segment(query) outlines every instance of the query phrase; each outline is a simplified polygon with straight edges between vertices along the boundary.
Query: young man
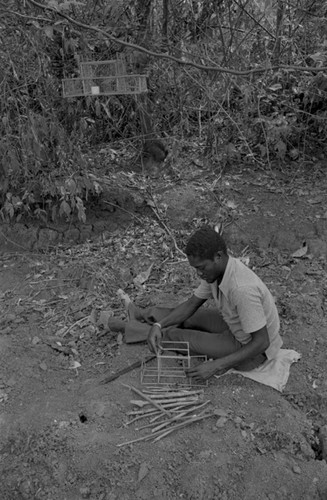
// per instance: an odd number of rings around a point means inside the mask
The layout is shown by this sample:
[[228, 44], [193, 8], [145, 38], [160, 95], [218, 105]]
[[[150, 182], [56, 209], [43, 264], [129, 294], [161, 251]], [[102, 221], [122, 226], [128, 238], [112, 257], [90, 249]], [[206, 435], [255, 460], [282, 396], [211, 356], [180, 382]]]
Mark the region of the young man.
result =
[[[233, 367], [239, 370], [250, 370], [262, 364], [265, 360], [274, 358], [283, 343], [279, 333], [279, 319], [277, 309], [271, 294], [259, 277], [239, 260], [228, 255], [225, 243], [221, 236], [209, 227], [205, 226], [195, 232], [187, 243], [186, 252], [190, 265], [195, 268], [201, 280], [200, 284], [191, 297], [173, 309], [153, 308], [137, 318], [152, 324], [147, 339], [150, 350], [157, 354], [161, 340], [189, 342], [191, 354], [207, 355], [210, 360], [188, 370], [188, 375], [199, 381], [205, 380], [216, 374]], [[199, 309], [208, 298], [214, 298], [215, 309]]]

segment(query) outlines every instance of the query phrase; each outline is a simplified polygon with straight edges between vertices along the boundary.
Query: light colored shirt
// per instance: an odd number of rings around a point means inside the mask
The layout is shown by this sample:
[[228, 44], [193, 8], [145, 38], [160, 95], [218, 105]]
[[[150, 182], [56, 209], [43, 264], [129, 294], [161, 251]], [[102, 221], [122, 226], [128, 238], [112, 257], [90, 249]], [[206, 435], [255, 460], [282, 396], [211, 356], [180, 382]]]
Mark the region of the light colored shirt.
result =
[[280, 323], [277, 309], [272, 295], [266, 286], [258, 276], [249, 268], [238, 259], [229, 257], [223, 278], [218, 287], [217, 282], [211, 283], [201, 280], [200, 284], [194, 293], [196, 297], [203, 299], [213, 298], [217, 306], [220, 313], [230, 329], [235, 338], [242, 344], [246, 344], [252, 340], [251, 334], [266, 326], [268, 333], [270, 344], [265, 353], [268, 359], [273, 359], [281, 347], [283, 343], [279, 333]]

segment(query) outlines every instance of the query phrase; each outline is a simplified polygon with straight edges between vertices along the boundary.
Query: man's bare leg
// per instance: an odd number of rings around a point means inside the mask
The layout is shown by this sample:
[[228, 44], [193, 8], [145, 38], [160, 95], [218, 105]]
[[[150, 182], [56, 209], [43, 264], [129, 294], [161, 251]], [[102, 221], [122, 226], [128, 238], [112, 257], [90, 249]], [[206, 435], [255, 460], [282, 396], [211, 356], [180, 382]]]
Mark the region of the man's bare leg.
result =
[[[140, 342], [146, 340], [150, 329], [149, 325], [151, 325], [156, 322], [159, 322], [171, 312], [175, 308], [171, 307], [153, 307], [143, 310], [133, 305], [130, 315], [129, 314], [130, 319], [125, 328], [125, 339], [126, 343]], [[221, 334], [229, 330], [227, 325], [218, 312], [213, 309], [201, 309], [194, 314], [179, 327], [174, 327], [177, 329], [188, 329], [195, 330], [212, 334]]]
[[153, 323], [158, 322], [166, 316], [171, 312], [173, 308], [155, 307], [149, 308], [143, 310], [135, 306], [127, 313], [130, 319], [125, 326], [125, 343], [132, 343], [146, 341], [150, 330]]

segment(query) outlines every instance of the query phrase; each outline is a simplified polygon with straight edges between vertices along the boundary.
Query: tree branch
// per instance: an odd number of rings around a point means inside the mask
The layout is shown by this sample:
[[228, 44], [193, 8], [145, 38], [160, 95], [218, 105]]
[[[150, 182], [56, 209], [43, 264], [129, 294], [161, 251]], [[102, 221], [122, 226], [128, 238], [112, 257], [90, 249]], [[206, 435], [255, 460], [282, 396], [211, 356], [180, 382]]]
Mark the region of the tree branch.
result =
[[308, 66], [285, 65], [271, 66], [251, 69], [243, 71], [239, 71], [226, 68], [219, 66], [207, 66], [189, 61], [185, 61], [171, 55], [152, 51], [138, 45], [121, 40], [111, 35], [105, 31], [95, 26], [84, 24], [59, 11], [56, 8], [41, 4], [33, 0], [25, 0], [30, 4], [41, 9], [50, 11], [62, 17], [74, 25], [86, 30], [90, 30], [100, 34], [109, 39], [113, 42], [123, 46], [128, 47], [156, 58], [169, 60], [184, 66], [190, 66], [203, 71], [208, 71], [220, 73], [225, 73], [237, 76], [247, 76], [253, 74], [283, 69], [287, 70], [316, 73], [323, 71], [327, 71], [327, 67], [322, 67], [316, 68]]
[[22, 18], [27, 19], [31, 19], [37, 21], [41, 21], [48, 22], [51, 20], [47, 18], [37, 17], [29, 15], [24, 15], [20, 13], [10, 10], [7, 9], [3, 11], [6, 13], [13, 14]]
[[246, 10], [244, 6], [240, 5], [237, 0], [234, 0], [234, 1], [239, 8], [257, 25], [264, 31], [273, 39], [275, 40], [276, 38], [274, 35], [261, 24], [261, 19], [266, 16], [264, 16], [258, 21]]

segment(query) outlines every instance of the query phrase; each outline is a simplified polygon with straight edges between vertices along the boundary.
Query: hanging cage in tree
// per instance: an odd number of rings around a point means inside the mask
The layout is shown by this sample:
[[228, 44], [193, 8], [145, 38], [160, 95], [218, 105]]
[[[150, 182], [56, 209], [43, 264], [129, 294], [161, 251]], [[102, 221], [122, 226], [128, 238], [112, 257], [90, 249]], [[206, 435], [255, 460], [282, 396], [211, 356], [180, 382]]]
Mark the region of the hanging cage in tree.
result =
[[139, 94], [147, 91], [147, 75], [143, 74], [127, 74], [126, 61], [123, 59], [117, 59], [115, 60], [80, 62], [80, 78], [70, 78], [62, 80], [63, 90], [63, 97], [69, 97], [87, 96], [98, 95]]

